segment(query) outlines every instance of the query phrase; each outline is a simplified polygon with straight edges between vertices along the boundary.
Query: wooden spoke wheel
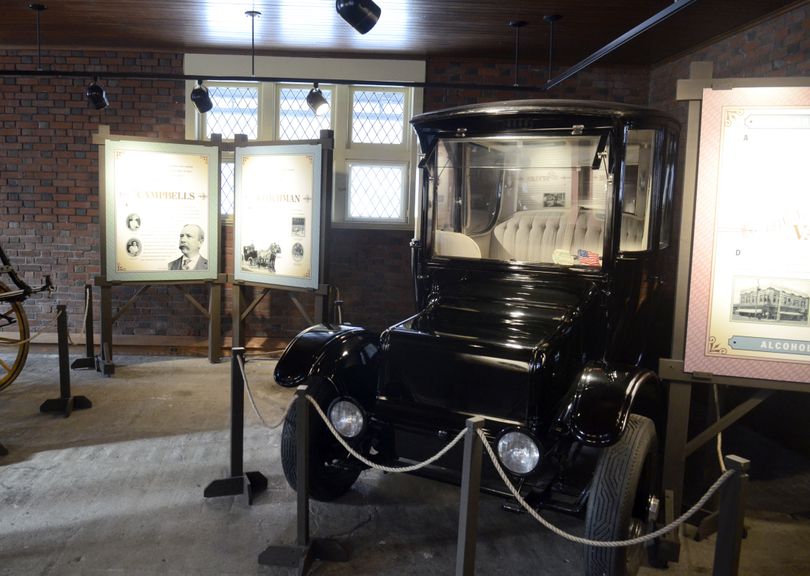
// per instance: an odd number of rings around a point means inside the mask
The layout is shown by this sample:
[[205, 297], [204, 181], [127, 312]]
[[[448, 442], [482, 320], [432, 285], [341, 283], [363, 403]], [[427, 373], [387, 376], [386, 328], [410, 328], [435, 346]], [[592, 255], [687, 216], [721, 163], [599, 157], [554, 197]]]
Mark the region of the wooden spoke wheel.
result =
[[[11, 384], [20, 373], [26, 361], [29, 349], [29, 324], [21, 302], [0, 300], [0, 391]], [[9, 291], [8, 287], [0, 282], [0, 294]]]

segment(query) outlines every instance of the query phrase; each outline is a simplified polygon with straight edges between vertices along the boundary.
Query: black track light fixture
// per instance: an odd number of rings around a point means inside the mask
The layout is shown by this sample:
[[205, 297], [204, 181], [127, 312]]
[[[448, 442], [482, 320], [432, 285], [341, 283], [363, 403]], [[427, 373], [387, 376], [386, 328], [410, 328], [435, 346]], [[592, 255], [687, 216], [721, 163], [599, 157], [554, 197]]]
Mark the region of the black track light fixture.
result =
[[372, 0], [336, 0], [336, 9], [339, 15], [356, 30], [362, 34], [365, 34], [373, 28], [377, 22], [381, 14], [381, 8]]
[[94, 107], [97, 111], [103, 109], [109, 106], [109, 102], [105, 91], [98, 83], [98, 78], [95, 78], [87, 87], [86, 92], [86, 96], [90, 105]]
[[307, 104], [316, 116], [323, 116], [329, 111], [329, 104], [318, 87], [318, 83], [316, 81], [313, 87], [308, 94], [306, 98]]
[[208, 90], [203, 84], [203, 80], [199, 79], [196, 86], [191, 92], [190, 98], [200, 113], [205, 113], [209, 111], [213, 108], [213, 103], [209, 95]]

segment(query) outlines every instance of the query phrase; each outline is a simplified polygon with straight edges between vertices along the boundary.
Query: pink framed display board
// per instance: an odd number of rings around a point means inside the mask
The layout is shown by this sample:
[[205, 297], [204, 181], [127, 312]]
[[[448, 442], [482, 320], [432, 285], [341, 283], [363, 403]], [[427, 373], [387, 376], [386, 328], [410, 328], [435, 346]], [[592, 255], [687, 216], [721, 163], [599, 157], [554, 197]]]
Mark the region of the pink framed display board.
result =
[[810, 87], [757, 88], [707, 89], [703, 92], [693, 244], [684, 365], [684, 371], [769, 380], [810, 382], [810, 183]]

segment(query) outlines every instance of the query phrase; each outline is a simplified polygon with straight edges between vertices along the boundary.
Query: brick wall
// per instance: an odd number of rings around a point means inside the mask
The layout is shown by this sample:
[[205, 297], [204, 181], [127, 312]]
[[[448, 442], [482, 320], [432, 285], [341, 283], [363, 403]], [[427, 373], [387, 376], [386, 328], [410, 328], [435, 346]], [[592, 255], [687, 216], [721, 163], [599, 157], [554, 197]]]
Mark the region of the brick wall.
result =
[[688, 103], [675, 102], [676, 80], [689, 77], [689, 64], [695, 61], [708, 61], [713, 63], [713, 77], [718, 78], [731, 78], [735, 77], [754, 78], [810, 76], [810, 4], [805, 4], [705, 47], [698, 49], [655, 67], [651, 70], [649, 91], [649, 105], [667, 111], [677, 116], [685, 126], [688, 108]]
[[[518, 99], [539, 98], [603, 100], [636, 104], [646, 104], [650, 73], [646, 67], [628, 67], [596, 66], [585, 70], [548, 91], [522, 89], [518, 90], [484, 90], [441, 88], [425, 90], [425, 110], [430, 111], [460, 105]], [[483, 83], [501, 86], [514, 84], [514, 63], [501, 60], [484, 60], [433, 58], [427, 61], [427, 82], [468, 83]], [[538, 64], [527, 63], [519, 66], [518, 81], [522, 87], [540, 87], [547, 81], [548, 69]], [[553, 76], [563, 72], [563, 68], [551, 70]]]
[[[59, 290], [53, 301], [37, 295], [24, 304], [35, 331], [51, 318], [51, 306], [57, 302], [67, 304], [71, 332], [81, 331], [84, 308], [84, 286], [100, 273], [98, 181], [98, 150], [91, 140], [99, 125], [109, 125], [112, 133], [172, 140], [184, 138], [185, 86], [180, 81], [104, 79], [104, 72], [182, 74], [182, 55], [173, 53], [52, 51], [43, 53], [42, 67], [97, 72], [112, 104], [102, 112], [88, 108], [83, 92], [90, 79], [0, 77], [0, 234], [4, 248], [29, 283], [39, 283], [42, 273], [51, 272]], [[685, 104], [675, 103], [675, 80], [688, 77], [688, 64], [697, 59], [714, 61], [716, 77], [810, 75], [810, 9], [807, 4], [711, 45], [653, 68], [592, 66], [548, 92], [426, 89], [424, 110], [434, 110], [462, 104], [520, 98], [578, 98], [644, 104], [666, 109], [685, 120]], [[341, 289], [345, 320], [379, 330], [413, 313], [413, 293], [410, 276], [409, 231], [334, 230], [331, 246], [332, 283]], [[154, 286], [141, 296], [113, 327], [116, 334], [206, 337], [208, 321], [172, 286]], [[502, 60], [429, 59], [427, 81], [510, 85], [514, 80], [513, 63]], [[289, 339], [307, 324], [284, 292], [272, 292], [256, 309], [247, 322], [246, 335]], [[34, 70], [37, 56], [32, 51], [0, 50], [0, 69]], [[518, 69], [520, 85], [541, 86], [549, 74], [541, 63], [526, 62]], [[233, 241], [231, 226], [223, 226], [222, 261], [229, 272]], [[137, 287], [124, 286], [113, 289], [115, 310], [127, 302]], [[226, 290], [223, 300], [223, 330], [230, 331], [230, 293]], [[203, 303], [208, 302], [205, 288], [191, 285], [189, 292]], [[312, 296], [297, 296], [308, 312], [313, 309]], [[96, 332], [98, 328], [98, 292], [95, 288]]]
[[[102, 111], [90, 108], [85, 98], [85, 89], [91, 78], [42, 78], [5, 76], [0, 83], [0, 238], [13, 264], [30, 284], [39, 284], [43, 274], [50, 273], [59, 290], [51, 300], [36, 295], [24, 304], [34, 332], [40, 329], [52, 318], [52, 307], [57, 303], [66, 304], [71, 331], [78, 332], [83, 325], [84, 285], [100, 273], [98, 167], [98, 151], [92, 140], [100, 125], [109, 125], [112, 133], [166, 139], [184, 138], [184, 82], [163, 80], [104, 79], [104, 72], [182, 74], [182, 56], [178, 54], [64, 51], [44, 52], [41, 67], [63, 71], [90, 71], [98, 74], [112, 105]], [[137, 311], [125, 314], [117, 327], [118, 333], [192, 333], [199, 330], [199, 323], [169, 320], [164, 310], [183, 305], [183, 298], [164, 286], [138, 302]], [[1, 50], [0, 67], [5, 70], [35, 70], [36, 53], [20, 50]], [[132, 289], [124, 288], [116, 290], [116, 306], [127, 300]]]

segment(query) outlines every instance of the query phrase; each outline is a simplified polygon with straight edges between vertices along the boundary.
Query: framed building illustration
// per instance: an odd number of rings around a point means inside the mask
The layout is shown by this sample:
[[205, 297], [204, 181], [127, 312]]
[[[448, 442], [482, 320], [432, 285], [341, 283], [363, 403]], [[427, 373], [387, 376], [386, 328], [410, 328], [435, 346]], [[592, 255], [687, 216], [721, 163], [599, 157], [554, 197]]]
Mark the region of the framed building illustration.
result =
[[179, 281], [216, 279], [219, 266], [219, 150], [217, 146], [106, 139], [104, 146], [104, 172], [103, 181], [104, 230], [103, 257], [109, 281]]
[[235, 155], [234, 274], [236, 280], [290, 288], [317, 289], [320, 281], [319, 274], [321, 226], [321, 146], [316, 144], [297, 144], [293, 145], [265, 145], [237, 147]]

